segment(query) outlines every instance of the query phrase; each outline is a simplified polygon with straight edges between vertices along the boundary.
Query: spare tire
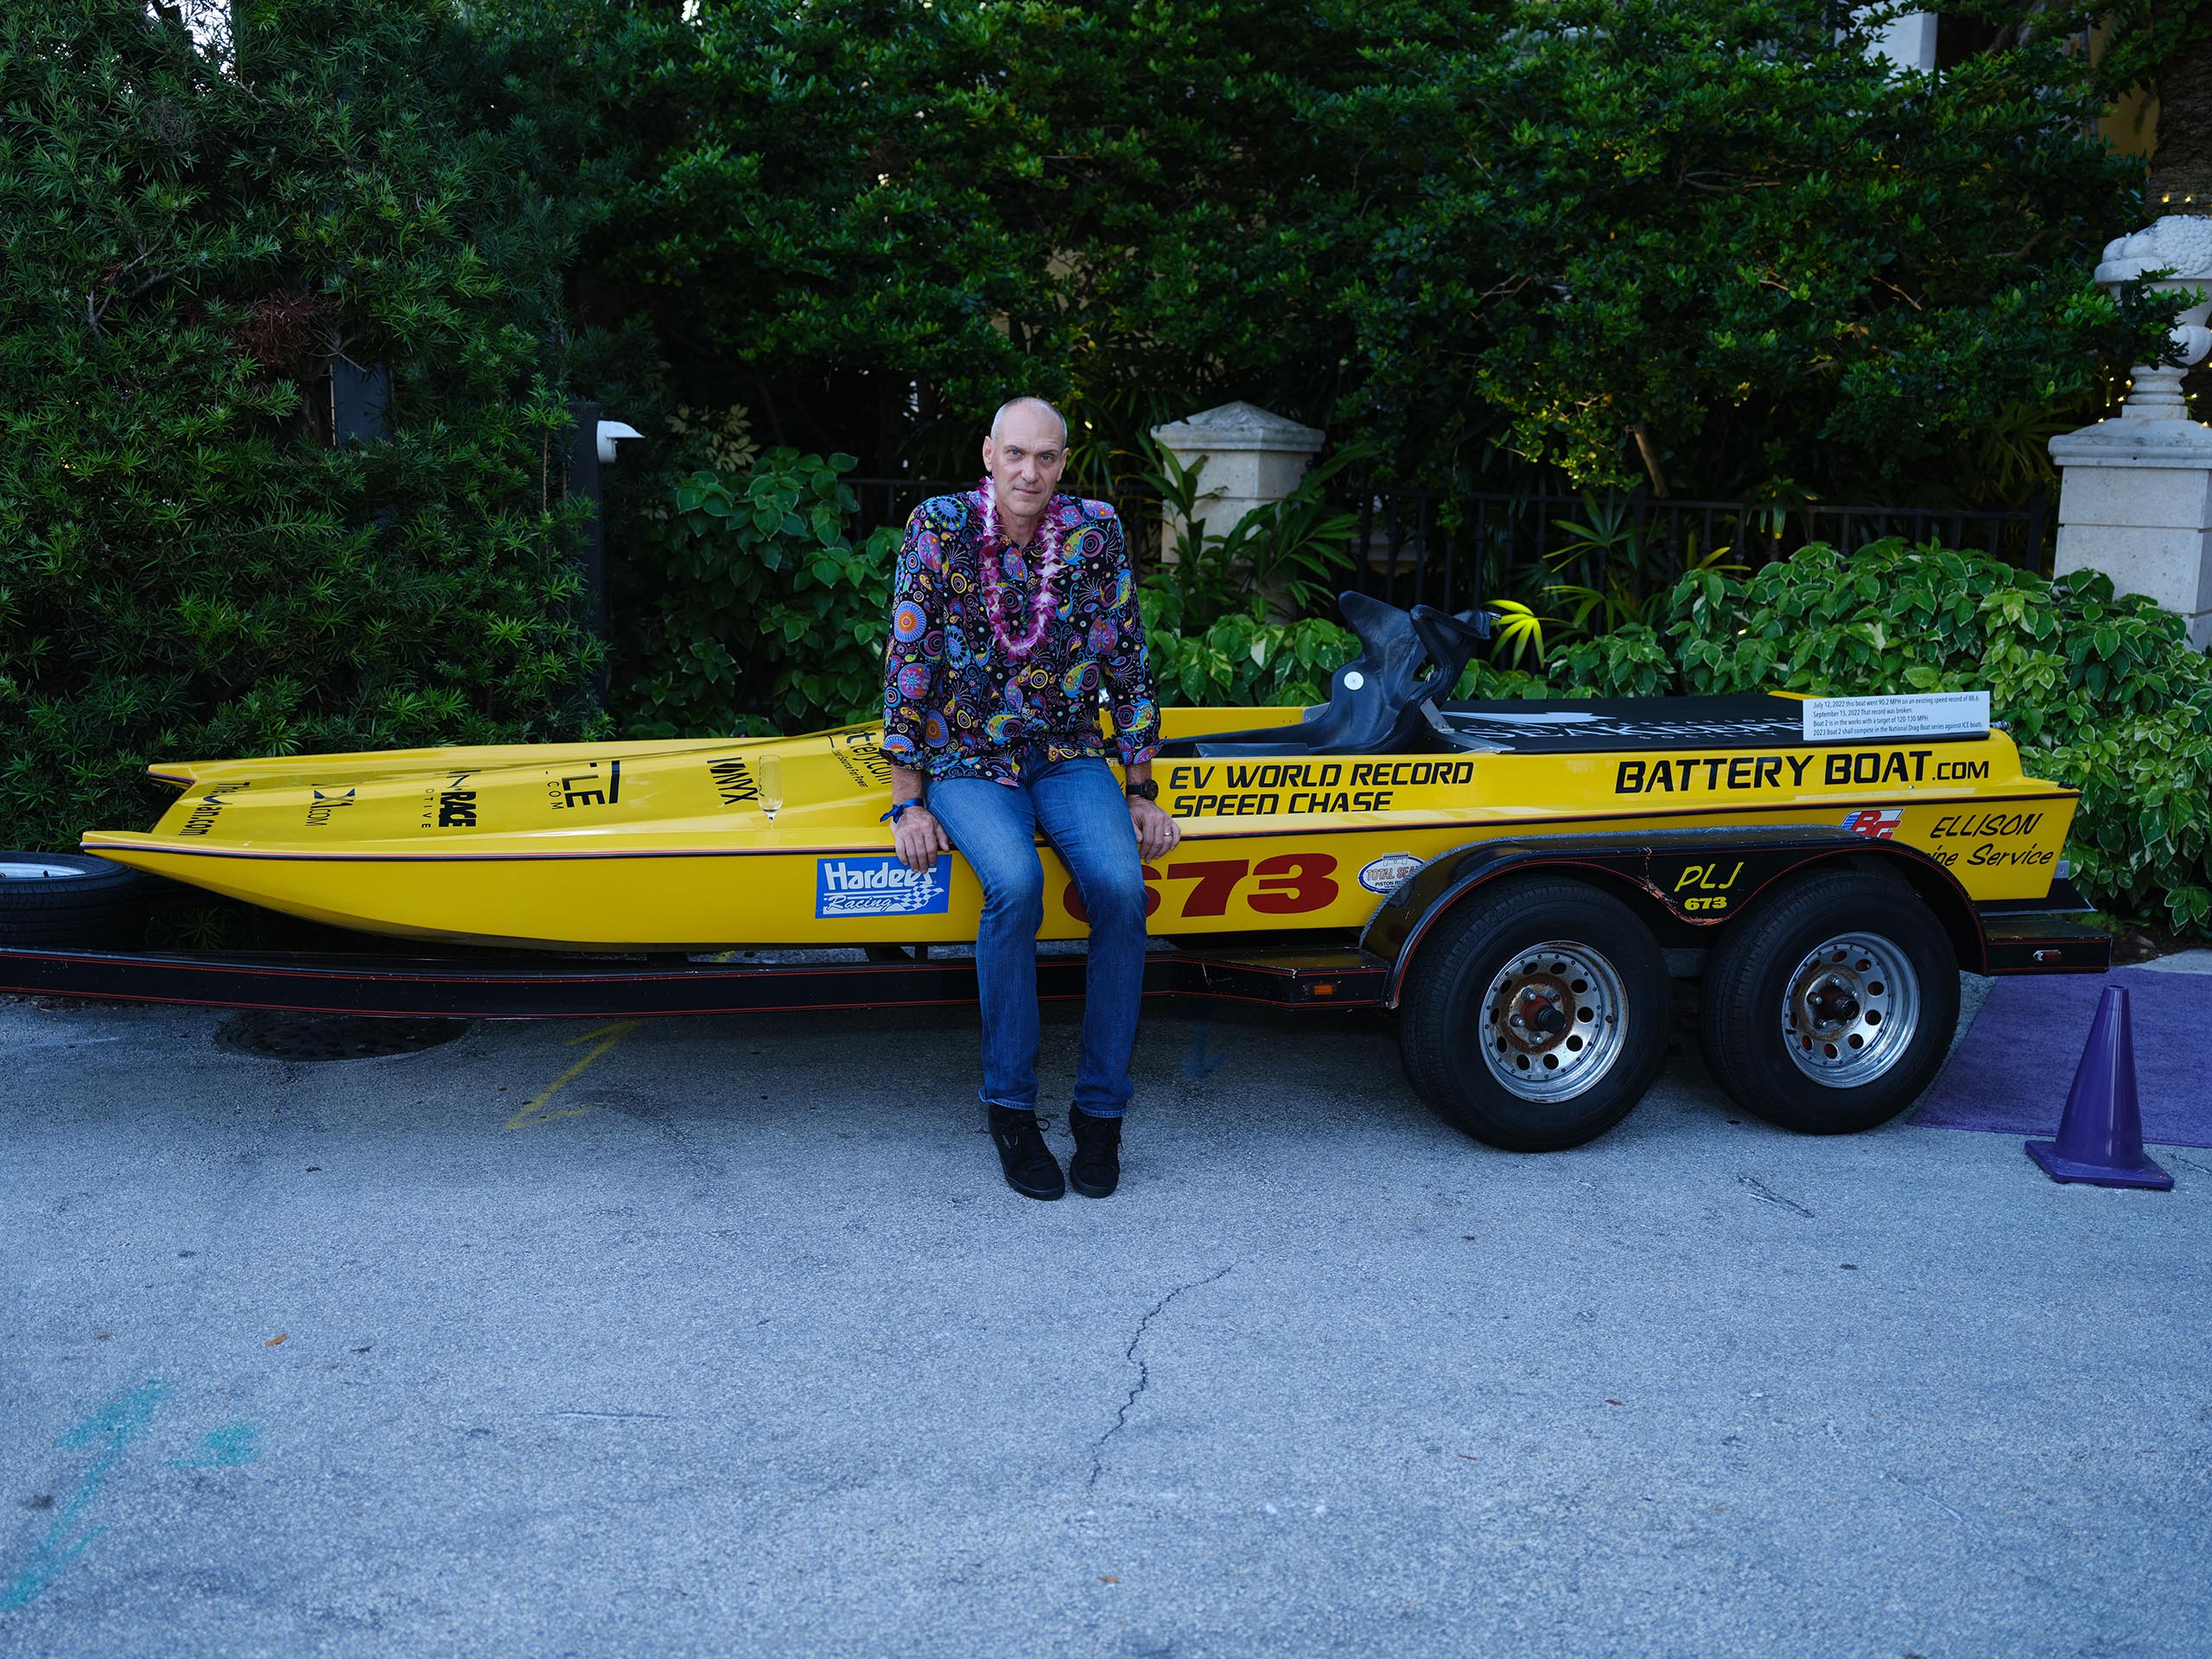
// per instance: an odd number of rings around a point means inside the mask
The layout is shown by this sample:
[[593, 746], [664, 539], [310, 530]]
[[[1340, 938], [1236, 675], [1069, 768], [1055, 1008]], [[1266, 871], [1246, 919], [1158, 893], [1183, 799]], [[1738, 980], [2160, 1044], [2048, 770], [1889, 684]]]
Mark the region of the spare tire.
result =
[[146, 882], [127, 866], [86, 854], [0, 850], [0, 948], [62, 947], [98, 950], [130, 947], [139, 943], [148, 907]]

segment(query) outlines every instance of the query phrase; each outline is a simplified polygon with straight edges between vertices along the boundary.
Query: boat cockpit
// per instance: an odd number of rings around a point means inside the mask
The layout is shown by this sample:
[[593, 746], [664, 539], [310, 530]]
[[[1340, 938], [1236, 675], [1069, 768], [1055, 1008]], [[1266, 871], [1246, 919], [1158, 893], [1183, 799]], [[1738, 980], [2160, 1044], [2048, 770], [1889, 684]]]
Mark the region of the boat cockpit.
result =
[[1802, 706], [1796, 699], [1760, 694], [1687, 697], [1455, 701], [1451, 698], [1478, 645], [1490, 638], [1493, 616], [1476, 610], [1452, 614], [1422, 604], [1404, 611], [1361, 593], [1339, 595], [1344, 619], [1360, 643], [1360, 654], [1334, 671], [1328, 703], [1308, 709], [1296, 723], [1196, 735], [1163, 743], [1160, 758], [1243, 758], [1464, 753], [1549, 753], [1694, 746], [1711, 749], [1768, 747], [1803, 742]]

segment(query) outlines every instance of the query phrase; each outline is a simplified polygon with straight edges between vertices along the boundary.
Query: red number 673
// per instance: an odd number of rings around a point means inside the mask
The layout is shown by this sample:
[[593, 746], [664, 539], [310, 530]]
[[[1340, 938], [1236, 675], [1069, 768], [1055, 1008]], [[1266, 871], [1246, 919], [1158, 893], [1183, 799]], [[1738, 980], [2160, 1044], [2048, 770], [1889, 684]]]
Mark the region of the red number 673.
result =
[[[1164, 874], [1148, 864], [1142, 868], [1147, 886], [1147, 917], [1158, 912], [1160, 894], [1155, 884], [1164, 880], [1193, 883], [1180, 912], [1184, 920], [1225, 916], [1231, 898], [1250, 876], [1255, 888], [1244, 900], [1251, 910], [1262, 914], [1299, 914], [1323, 909], [1335, 900], [1340, 889], [1332, 876], [1338, 861], [1333, 855], [1314, 853], [1287, 853], [1265, 858], [1255, 864], [1244, 860], [1187, 860], [1168, 864]], [[1078, 921], [1088, 921], [1076, 882], [1069, 880], [1062, 895], [1064, 906]]]

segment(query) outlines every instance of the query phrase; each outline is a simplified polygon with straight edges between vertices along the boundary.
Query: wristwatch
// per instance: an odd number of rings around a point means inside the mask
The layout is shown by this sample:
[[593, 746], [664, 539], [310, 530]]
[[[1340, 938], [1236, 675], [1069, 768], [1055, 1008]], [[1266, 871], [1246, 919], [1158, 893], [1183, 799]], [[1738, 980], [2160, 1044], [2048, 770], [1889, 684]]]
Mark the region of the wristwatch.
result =
[[1156, 803], [1159, 796], [1159, 787], [1156, 780], [1147, 779], [1141, 782], [1125, 784], [1125, 796]]

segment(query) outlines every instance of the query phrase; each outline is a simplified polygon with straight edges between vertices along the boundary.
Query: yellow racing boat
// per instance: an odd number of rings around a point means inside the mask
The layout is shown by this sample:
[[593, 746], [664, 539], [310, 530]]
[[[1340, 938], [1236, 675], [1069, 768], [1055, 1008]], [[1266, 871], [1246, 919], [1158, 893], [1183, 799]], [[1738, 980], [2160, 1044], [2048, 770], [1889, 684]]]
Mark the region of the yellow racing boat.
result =
[[[1147, 869], [1154, 932], [1165, 936], [1362, 930], [1403, 877], [1446, 853], [1490, 839], [1806, 827], [1921, 850], [1977, 902], [2036, 899], [2048, 891], [2075, 805], [2075, 791], [2026, 777], [2010, 737], [1986, 728], [1925, 738], [1807, 742], [1799, 699], [1778, 696], [1475, 703], [1440, 701], [1472, 645], [1433, 613], [1416, 619], [1348, 594], [1366, 650], [1336, 675], [1332, 703], [1315, 709], [1167, 709], [1156, 778], [1185, 839], [1163, 867]], [[957, 855], [918, 875], [891, 856], [887, 771], [875, 725], [856, 725], [796, 737], [448, 748], [162, 763], [149, 769], [178, 794], [149, 830], [89, 831], [83, 849], [151, 874], [304, 918], [408, 939], [590, 951], [956, 942], [974, 939], [980, 893]], [[1718, 859], [1685, 859], [1662, 884], [1671, 908], [1716, 922], [1749, 895]], [[1081, 937], [1082, 907], [1064, 873], [1050, 861], [1044, 938]]]
[[[1630, 1109], [1664, 1063], [1673, 976], [1700, 978], [1704, 1052], [1715, 1077], [1745, 1109], [1799, 1130], [1862, 1129], [1900, 1111], [1935, 1075], [1958, 1019], [1960, 968], [1991, 974], [2101, 971], [2110, 946], [2062, 877], [2075, 791], [2031, 776], [1977, 694], [1814, 701], [1787, 696], [1471, 703], [1450, 698], [1484, 620], [1345, 596], [1363, 654], [1335, 672], [1328, 702], [1306, 710], [1169, 709], [1154, 775], [1185, 839], [1144, 874], [1151, 897], [1147, 990], [1300, 1006], [1396, 1009], [1407, 1071], [1423, 1098], [1471, 1134], [1506, 1148], [1564, 1147], [1600, 1133]], [[150, 829], [92, 830], [73, 855], [0, 855], [0, 988], [278, 1007], [538, 1016], [946, 1003], [973, 998], [974, 965], [956, 947], [976, 938], [981, 893], [957, 854], [913, 873], [893, 856], [879, 728], [858, 724], [798, 737], [463, 748], [166, 763], [151, 769], [177, 793]], [[508, 948], [497, 957], [117, 953], [91, 936], [103, 921], [128, 944], [129, 874], [116, 863], [296, 917], [410, 941]], [[1081, 900], [1047, 847], [1046, 938], [1083, 936]], [[1047, 995], [1081, 995], [1080, 958], [1050, 957]], [[70, 888], [80, 888], [84, 933], [56, 918]], [[732, 947], [804, 947], [776, 962]]]

